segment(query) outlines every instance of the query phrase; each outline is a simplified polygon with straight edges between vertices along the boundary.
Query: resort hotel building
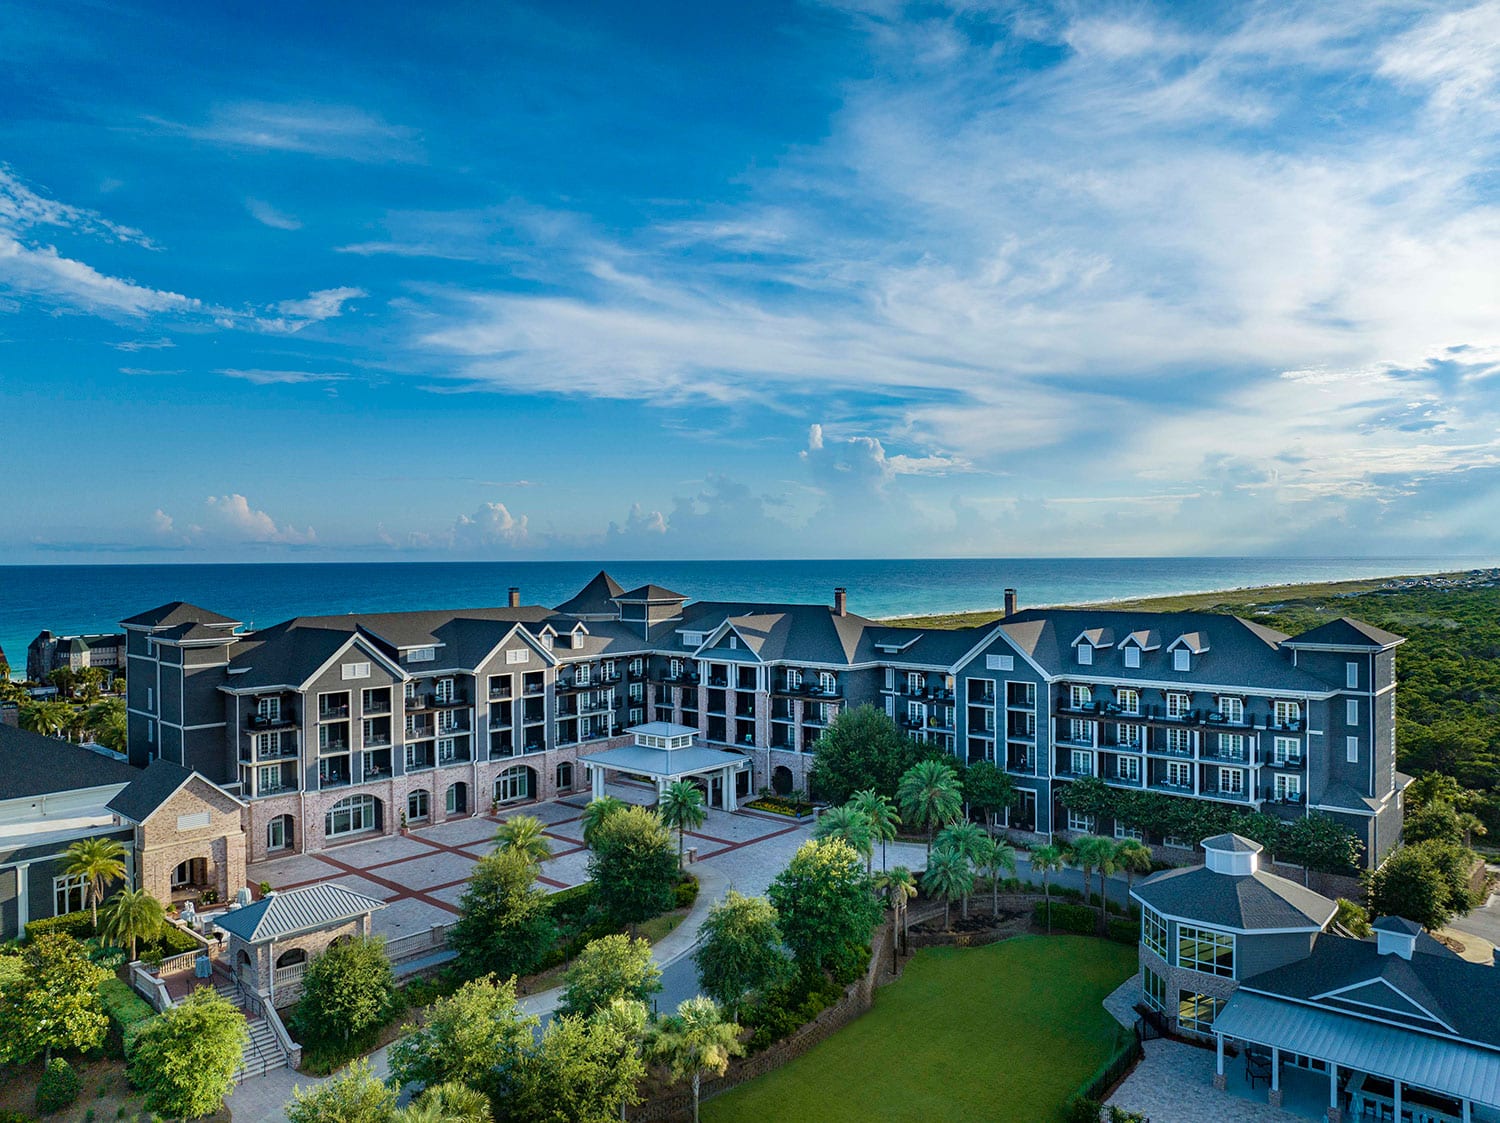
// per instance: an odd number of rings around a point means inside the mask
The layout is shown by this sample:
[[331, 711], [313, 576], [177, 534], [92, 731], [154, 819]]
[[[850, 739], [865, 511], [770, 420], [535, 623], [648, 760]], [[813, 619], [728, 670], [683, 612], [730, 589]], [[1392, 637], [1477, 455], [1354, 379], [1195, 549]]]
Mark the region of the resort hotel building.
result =
[[[697, 601], [654, 584], [626, 590], [602, 571], [573, 597], [554, 607], [523, 605], [515, 588], [501, 608], [299, 617], [259, 630], [190, 603], [170, 603], [126, 619], [129, 760], [140, 767], [158, 758], [198, 772], [246, 804], [249, 861], [285, 851], [314, 851], [337, 840], [569, 793], [588, 798], [597, 766], [636, 758], [612, 750], [714, 750], [714, 762], [694, 772], [713, 806], [726, 808], [764, 788], [803, 790], [816, 740], [843, 709], [878, 706], [910, 732], [966, 761], [991, 760], [1012, 775], [1022, 797], [1008, 824], [1025, 832], [1131, 833], [1125, 825], [1071, 817], [1058, 799], [1067, 784], [1092, 776], [1115, 788], [1160, 792], [1288, 817], [1324, 812], [1358, 834], [1372, 866], [1399, 840], [1401, 776], [1395, 771], [1394, 650], [1402, 638], [1345, 618], [1293, 637], [1227, 614], [1021, 609], [1008, 589], [1004, 618], [957, 631], [905, 626], [855, 615], [840, 588], [829, 605]], [[1194, 840], [1151, 838], [1148, 843], [1181, 845], [1188, 860]]]

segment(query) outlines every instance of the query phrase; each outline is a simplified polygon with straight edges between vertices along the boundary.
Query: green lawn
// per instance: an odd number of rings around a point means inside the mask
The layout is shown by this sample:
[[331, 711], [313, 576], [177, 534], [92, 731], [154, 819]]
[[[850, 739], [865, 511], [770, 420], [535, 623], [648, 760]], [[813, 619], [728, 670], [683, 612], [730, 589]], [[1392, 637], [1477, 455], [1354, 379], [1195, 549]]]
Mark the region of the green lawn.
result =
[[704, 1123], [810, 1120], [826, 1123], [886, 1121], [983, 1120], [1049, 1123], [1059, 1117], [1060, 1104], [1108, 1058], [1119, 1028], [1099, 1003], [1137, 968], [1135, 948], [1080, 936], [1021, 937], [978, 949], [931, 949], [919, 952], [896, 984], [878, 991], [873, 1010], [796, 1061], [704, 1104]]

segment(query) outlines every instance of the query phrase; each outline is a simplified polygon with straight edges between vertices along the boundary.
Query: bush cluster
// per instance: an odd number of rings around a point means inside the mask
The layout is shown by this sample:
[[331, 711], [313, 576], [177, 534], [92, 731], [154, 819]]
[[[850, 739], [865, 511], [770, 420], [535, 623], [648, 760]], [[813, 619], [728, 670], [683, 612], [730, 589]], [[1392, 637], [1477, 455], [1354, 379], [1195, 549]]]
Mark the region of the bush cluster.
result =
[[123, 1054], [128, 1058], [132, 1051], [136, 1039], [157, 1016], [157, 1012], [125, 983], [117, 978], [110, 978], [100, 985], [98, 992], [106, 1014], [110, 1019], [113, 1035], [117, 1037]]
[[811, 975], [801, 974], [769, 990], [758, 1000], [746, 1007], [741, 1017], [742, 1023], [753, 1028], [749, 1044], [750, 1051], [757, 1052], [788, 1036], [843, 997], [843, 987], [819, 973]]
[[55, 1057], [45, 1068], [37, 1086], [35, 1097], [37, 1109], [44, 1114], [52, 1114], [73, 1104], [81, 1092], [81, 1080], [69, 1063], [61, 1057]]

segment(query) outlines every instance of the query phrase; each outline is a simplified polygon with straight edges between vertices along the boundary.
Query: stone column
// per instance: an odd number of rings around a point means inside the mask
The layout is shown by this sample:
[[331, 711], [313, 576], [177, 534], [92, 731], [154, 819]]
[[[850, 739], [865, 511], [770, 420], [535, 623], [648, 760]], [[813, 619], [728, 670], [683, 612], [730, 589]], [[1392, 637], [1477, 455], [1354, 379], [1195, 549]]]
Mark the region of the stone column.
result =
[[1225, 1090], [1227, 1086], [1227, 1079], [1225, 1074], [1224, 1039], [1223, 1034], [1216, 1034], [1216, 1070], [1212, 1085], [1218, 1090]]
[[606, 793], [605, 788], [605, 770], [602, 766], [596, 765], [591, 768], [592, 788], [592, 799], [602, 799]]
[[1279, 1081], [1280, 1069], [1280, 1051], [1278, 1046], [1272, 1046], [1271, 1057], [1271, 1086], [1268, 1096], [1268, 1102], [1271, 1107], [1281, 1108], [1283, 1096]]

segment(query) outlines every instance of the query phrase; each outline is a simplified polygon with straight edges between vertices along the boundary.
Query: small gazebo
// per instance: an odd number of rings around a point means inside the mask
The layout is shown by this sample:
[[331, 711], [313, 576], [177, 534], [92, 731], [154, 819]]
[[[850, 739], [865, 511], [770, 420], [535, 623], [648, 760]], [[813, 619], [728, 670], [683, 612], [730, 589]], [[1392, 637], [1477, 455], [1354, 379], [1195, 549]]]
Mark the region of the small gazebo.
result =
[[626, 732], [634, 736], [634, 744], [581, 756], [581, 760], [591, 768], [593, 799], [605, 796], [606, 774], [610, 772], [650, 778], [656, 783], [658, 798], [672, 782], [683, 779], [702, 779], [709, 792], [709, 804], [730, 812], [737, 810], [736, 780], [739, 773], [751, 771], [751, 761], [740, 753], [704, 746], [697, 742], [697, 728], [668, 722], [656, 721], [628, 728]]
[[370, 936], [372, 912], [385, 907], [382, 901], [335, 884], [322, 883], [280, 892], [270, 892], [258, 902], [215, 916], [213, 922], [228, 938], [226, 956], [237, 983], [269, 1000], [273, 1007], [284, 1008], [300, 998], [302, 979], [309, 961], [332, 944], [356, 936]]

